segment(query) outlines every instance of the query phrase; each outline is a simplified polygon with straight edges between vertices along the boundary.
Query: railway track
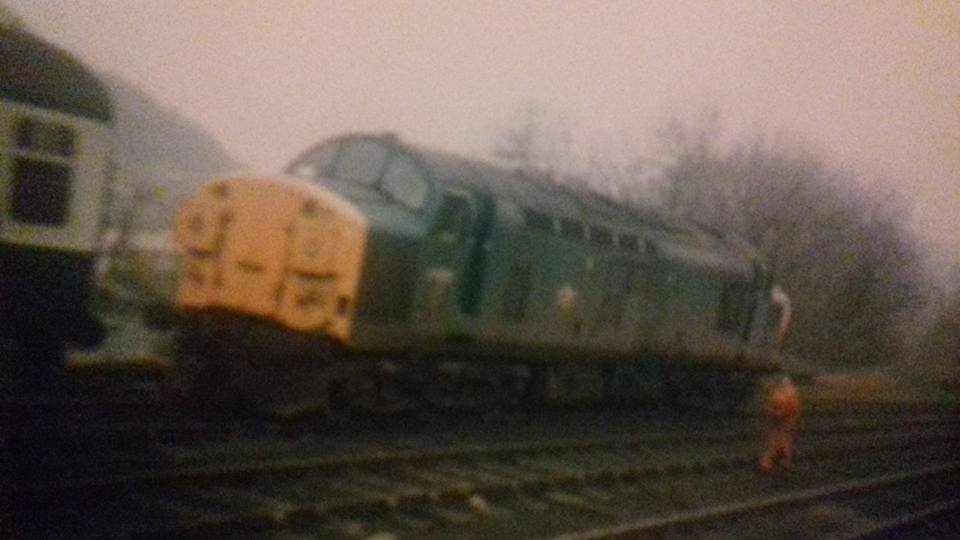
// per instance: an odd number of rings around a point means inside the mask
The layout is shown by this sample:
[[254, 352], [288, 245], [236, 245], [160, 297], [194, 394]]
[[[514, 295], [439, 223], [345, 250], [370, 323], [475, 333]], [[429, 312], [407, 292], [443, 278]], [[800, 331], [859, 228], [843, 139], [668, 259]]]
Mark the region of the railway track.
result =
[[915, 468], [906, 471], [879, 475], [816, 488], [794, 490], [786, 493], [696, 509], [619, 525], [555, 536], [555, 540], [603, 540], [673, 536], [684, 537], [773, 538], [821, 538], [826, 536], [847, 539], [905, 537], [913, 531], [924, 537], [950, 537], [959, 532], [955, 521], [940, 528], [935, 520], [954, 515], [960, 508], [960, 500], [957, 495], [960, 484], [960, 460], [941, 464]]
[[[716, 419], [670, 416], [658, 411], [642, 413], [604, 409], [571, 412], [567, 410], [516, 411], [512, 415], [480, 423], [475, 417], [357, 417], [333, 423], [316, 416], [281, 423], [228, 411], [199, 410], [176, 403], [157, 404], [150, 401], [79, 407], [69, 406], [52, 414], [50, 410], [31, 411], [33, 427], [22, 432], [23, 444], [30, 448], [45, 448], [48, 455], [67, 454], [60, 459], [49, 459], [43, 474], [60, 479], [97, 475], [112, 477], [138, 473], [147, 467], [199, 468], [259, 460], [285, 460], [304, 455], [334, 456], [367, 452], [369, 448], [421, 448], [428, 444], [454, 446], [526, 445], [532, 442], [576, 437], [597, 444], [629, 437], [655, 444], [683, 443], [695, 431], [699, 439], [719, 441], [757, 438], [755, 415]], [[955, 417], [948, 411], [928, 409], [885, 409], [841, 415], [830, 409], [807, 414], [808, 431], [815, 434], [843, 430], [849, 433], [872, 432], [879, 423], [887, 429], [910, 430], [943, 423]], [[570, 426], [578, 426], [574, 433], [568, 433]]]
[[[676, 500], [686, 510], [708, 505], [706, 501], [684, 502], [678, 493], [689, 492], [696, 498], [738, 482], [746, 489], [771, 479], [758, 479], [754, 472], [758, 435], [749, 431], [680, 429], [670, 433], [597, 437], [503, 444], [432, 445], [422, 442], [348, 453], [298, 446], [280, 457], [241, 455], [179, 458], [159, 467], [121, 466], [100, 469], [97, 476], [40, 478], [28, 495], [35, 502], [61, 501], [42, 522], [58, 524], [55, 531], [39, 529], [40, 533], [66, 533], [73, 536], [246, 536], [250, 534], [362, 538], [381, 532], [402, 537], [534, 537], [592, 528], [648, 512], [676, 512], [663, 502]], [[957, 448], [955, 419], [924, 415], [887, 422], [874, 422], [830, 416], [805, 431], [796, 469], [807, 472], [809, 486], [820, 486], [852, 469], [848, 459], [869, 444], [877, 459], [854, 470], [901, 470], [912, 462], [924, 467], [949, 460]], [[795, 488], [793, 474], [789, 484], [778, 489]]]
[[[67, 382], [51, 392], [30, 395], [1, 393], [5, 426], [20, 421], [19, 447], [39, 450], [13, 466], [26, 465], [16, 493], [25, 530], [33, 536], [109, 537], [140, 536], [240, 536], [365, 538], [381, 534], [381, 538], [549, 537], [564, 534], [598, 534], [631, 524], [674, 520], [743, 505], [743, 515], [759, 516], [766, 501], [812, 493], [879, 475], [902, 474], [911, 467], [935, 467], [956, 456], [957, 411], [919, 404], [853, 405], [813, 404], [805, 414], [797, 470], [785, 480], [758, 478], [753, 469], [760, 439], [754, 416], [714, 420], [619, 411], [521, 411], [489, 422], [434, 420], [422, 426], [416, 418], [345, 418], [334, 424], [313, 418], [279, 424], [226, 412], [197, 411], [182, 403], [162, 399], [153, 376], [134, 373], [119, 378], [107, 373]], [[830, 521], [828, 507], [814, 500], [791, 500], [769, 508], [808, 507], [815, 520]], [[735, 512], [727, 509], [730, 519], [700, 519], [737, 538]], [[900, 515], [861, 521], [864, 528], [890, 522], [908, 528], [910, 520]], [[929, 521], [945, 512], [933, 503], [916, 511]], [[850, 462], [849, 456], [871, 447], [876, 459]], [[729, 492], [729, 486], [740, 486], [742, 493]]]

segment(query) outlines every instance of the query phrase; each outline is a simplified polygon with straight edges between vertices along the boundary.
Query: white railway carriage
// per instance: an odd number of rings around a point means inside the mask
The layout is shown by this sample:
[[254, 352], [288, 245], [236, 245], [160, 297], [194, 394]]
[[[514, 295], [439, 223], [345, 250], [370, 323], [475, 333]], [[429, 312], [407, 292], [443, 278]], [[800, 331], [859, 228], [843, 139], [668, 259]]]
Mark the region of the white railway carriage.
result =
[[102, 326], [88, 311], [95, 258], [108, 195], [111, 102], [107, 91], [90, 71], [69, 54], [21, 30], [0, 25], [0, 338], [17, 352], [12, 356], [20, 369], [31, 370], [48, 367], [61, 360], [66, 344], [94, 345], [103, 338]]

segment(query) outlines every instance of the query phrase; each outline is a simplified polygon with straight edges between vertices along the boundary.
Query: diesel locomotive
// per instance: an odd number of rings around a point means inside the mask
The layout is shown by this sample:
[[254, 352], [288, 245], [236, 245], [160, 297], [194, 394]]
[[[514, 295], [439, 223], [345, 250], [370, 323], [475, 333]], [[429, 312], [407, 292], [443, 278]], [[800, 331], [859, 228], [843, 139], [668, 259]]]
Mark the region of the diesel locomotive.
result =
[[93, 346], [105, 336], [103, 326], [89, 311], [93, 282], [94, 265], [109, 187], [112, 106], [109, 94], [96, 76], [71, 55], [12, 25], [0, 24], [0, 351], [15, 371], [36, 373], [61, 362], [66, 344]]
[[175, 300], [182, 320], [178, 387], [204, 398], [243, 400], [282, 415], [312, 408], [359, 407], [372, 410], [394, 409], [426, 402], [450, 408], [533, 401], [625, 400], [646, 397], [685, 404], [701, 401], [728, 406], [750, 396], [757, 375], [777, 368], [776, 343], [789, 318], [789, 302], [759, 255], [739, 239], [632, 208], [550, 180], [408, 143], [391, 134], [348, 134], [321, 143], [294, 159], [282, 176], [229, 176], [212, 181], [178, 210], [175, 233], [182, 257]]

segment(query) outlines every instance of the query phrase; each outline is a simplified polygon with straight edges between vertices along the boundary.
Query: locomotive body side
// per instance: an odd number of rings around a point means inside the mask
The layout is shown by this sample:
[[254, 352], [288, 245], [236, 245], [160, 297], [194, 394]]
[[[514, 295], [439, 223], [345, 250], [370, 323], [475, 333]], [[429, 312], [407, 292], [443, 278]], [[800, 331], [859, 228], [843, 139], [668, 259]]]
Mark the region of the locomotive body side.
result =
[[88, 311], [94, 285], [93, 272], [106, 209], [110, 172], [110, 125], [112, 113], [109, 96], [98, 80], [70, 55], [20, 30], [0, 27], [0, 333], [16, 349], [16, 370], [46, 369], [60, 362], [67, 343], [91, 347], [103, 339], [104, 328]]
[[309, 365], [331, 366], [323, 385], [336, 376], [363, 377], [387, 364], [391, 373], [411, 368], [423, 379], [435, 379], [430, 373], [469, 372], [499, 380], [516, 376], [514, 387], [528, 386], [566, 365], [603, 379], [638, 369], [705, 367], [716, 372], [756, 372], [776, 367], [772, 345], [775, 326], [761, 320], [770, 309], [772, 281], [759, 259], [743, 246], [706, 232], [655, 220], [635, 218], [631, 210], [552, 187], [541, 180], [401, 144], [394, 136], [345, 136], [315, 147], [296, 160], [287, 173], [302, 178], [224, 179], [210, 184], [183, 209], [178, 220], [178, 238], [187, 255], [181, 274], [178, 305], [193, 317], [216, 310], [225, 316], [259, 320], [272, 326], [284, 352]]

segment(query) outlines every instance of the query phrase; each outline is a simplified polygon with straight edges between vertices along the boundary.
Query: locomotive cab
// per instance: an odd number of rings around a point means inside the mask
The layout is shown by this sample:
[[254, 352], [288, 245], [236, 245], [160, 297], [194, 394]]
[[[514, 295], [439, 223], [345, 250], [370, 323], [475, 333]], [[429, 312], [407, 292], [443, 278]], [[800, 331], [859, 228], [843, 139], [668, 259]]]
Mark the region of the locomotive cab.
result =
[[[184, 314], [183, 349], [197, 353], [212, 372], [235, 373], [241, 366], [264, 361], [270, 364], [266, 371], [275, 375], [319, 368], [330, 381], [339, 372], [359, 369], [364, 355], [410, 349], [435, 329], [438, 336], [461, 331], [463, 314], [475, 310], [479, 297], [476, 290], [460, 286], [482, 265], [482, 223], [491, 223], [481, 199], [469, 190], [440, 187], [413, 155], [398, 148], [389, 137], [349, 136], [323, 143], [298, 157], [282, 176], [263, 178], [237, 176], [218, 179], [201, 190], [180, 209], [176, 222], [176, 235], [182, 254], [176, 304]], [[420, 298], [431, 297], [431, 307], [425, 311]], [[282, 369], [290, 359], [301, 362]]]
[[409, 295], [416, 286], [421, 251], [438, 265], [436, 276], [464, 257], [474, 211], [463, 195], [456, 198], [438, 189], [413, 156], [396, 150], [385, 137], [344, 137], [313, 148], [295, 160], [283, 178], [223, 178], [207, 186], [181, 209], [177, 222], [177, 237], [184, 254], [177, 304], [190, 311], [219, 310], [262, 318], [302, 332], [320, 332], [342, 343], [359, 344], [354, 333], [366, 326], [388, 331], [392, 321], [406, 320], [412, 308]]
[[394, 135], [377, 136], [358, 135], [342, 137], [315, 147], [294, 161], [286, 173], [325, 185], [349, 201], [364, 215], [368, 224], [366, 250], [359, 290], [353, 345], [365, 348], [395, 348], [422, 338], [442, 340], [452, 336], [469, 337], [472, 318], [478, 315], [484, 281], [487, 245], [493, 224], [494, 203], [492, 199], [467, 186], [436, 177], [440, 171], [424, 163], [396, 140]]

